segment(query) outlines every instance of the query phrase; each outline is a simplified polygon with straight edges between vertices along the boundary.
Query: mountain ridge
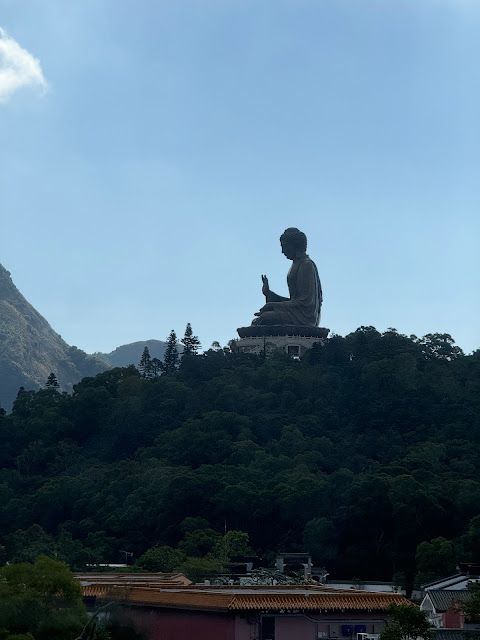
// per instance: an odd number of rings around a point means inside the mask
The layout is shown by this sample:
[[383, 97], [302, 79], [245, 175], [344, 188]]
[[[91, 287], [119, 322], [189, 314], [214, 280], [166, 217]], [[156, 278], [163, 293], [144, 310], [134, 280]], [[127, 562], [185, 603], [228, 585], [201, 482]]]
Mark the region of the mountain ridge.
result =
[[163, 359], [166, 343], [159, 340], [139, 341], [120, 346], [110, 353], [96, 353], [91, 355], [76, 347], [68, 345], [48, 322], [26, 299], [16, 287], [8, 270], [0, 263], [0, 407], [9, 411], [20, 387], [35, 390], [44, 386], [50, 373], [55, 373], [62, 391], [72, 392], [74, 385], [87, 376], [94, 376], [113, 367], [125, 366], [138, 363], [145, 346], [149, 348], [152, 357]]
[[148, 347], [151, 358], [163, 359], [167, 343], [156, 339], [150, 339], [143, 341], [138, 341], [121, 345], [109, 353], [95, 352], [93, 356], [115, 367], [124, 367], [132, 364], [136, 365], [140, 361], [144, 348]]
[[37, 389], [44, 385], [51, 371], [56, 375], [62, 390], [71, 391], [74, 384], [87, 375], [95, 375], [111, 367], [74, 346], [68, 345], [41, 314], [30, 304], [13, 283], [10, 272], [0, 263], [0, 406], [8, 410], [20, 386], [31, 389]]

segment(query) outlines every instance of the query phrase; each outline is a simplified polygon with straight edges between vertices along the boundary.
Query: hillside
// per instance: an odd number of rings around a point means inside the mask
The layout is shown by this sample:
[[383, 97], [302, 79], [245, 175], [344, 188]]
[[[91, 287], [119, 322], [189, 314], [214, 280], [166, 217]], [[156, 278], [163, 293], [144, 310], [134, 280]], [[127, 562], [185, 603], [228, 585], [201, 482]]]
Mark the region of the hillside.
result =
[[0, 406], [9, 411], [20, 387], [27, 389], [38, 389], [44, 386], [49, 374], [54, 371], [62, 390], [71, 392], [74, 384], [86, 376], [93, 376], [112, 367], [125, 366], [139, 363], [144, 347], [148, 346], [151, 357], [163, 360], [166, 346], [165, 341], [155, 340], [140, 341], [120, 346], [110, 353], [97, 353], [90, 355], [74, 346], [69, 346], [52, 328], [47, 321], [24, 297], [15, 286], [8, 271], [0, 264]]
[[54, 553], [77, 568], [88, 562], [119, 562], [125, 549], [137, 559], [154, 546], [164, 546], [177, 564], [183, 556], [211, 558], [218, 551], [224, 529], [246, 532], [252, 550], [268, 562], [275, 551], [311, 550], [316, 565], [325, 566], [333, 577], [384, 579], [402, 571], [410, 582], [452, 571], [458, 561], [480, 562], [480, 350], [466, 357], [448, 335], [429, 335], [421, 339], [405, 337], [392, 330], [381, 334], [371, 327], [363, 327], [346, 337], [332, 336], [323, 348], [313, 348], [300, 363], [284, 357], [262, 358], [221, 349], [183, 359], [177, 373], [144, 380], [134, 367], [114, 369], [80, 381], [71, 397], [52, 390], [20, 393], [10, 416], [0, 416], [0, 539], [4, 559], [27, 559], [39, 553]]
[[35, 389], [42, 387], [45, 383], [49, 374], [54, 371], [63, 390], [71, 391], [73, 385], [86, 375], [94, 375], [109, 368], [105, 363], [68, 344], [54, 331], [45, 318], [41, 316], [16, 288], [8, 271], [0, 264], [0, 406], [8, 410], [20, 387]]
[[97, 352], [92, 355], [114, 367], [126, 367], [131, 364], [137, 365], [141, 358], [145, 346], [148, 347], [151, 358], [157, 358], [163, 362], [166, 346], [166, 342], [158, 340], [152, 339], [151, 340], [139, 341], [119, 346], [110, 353]]

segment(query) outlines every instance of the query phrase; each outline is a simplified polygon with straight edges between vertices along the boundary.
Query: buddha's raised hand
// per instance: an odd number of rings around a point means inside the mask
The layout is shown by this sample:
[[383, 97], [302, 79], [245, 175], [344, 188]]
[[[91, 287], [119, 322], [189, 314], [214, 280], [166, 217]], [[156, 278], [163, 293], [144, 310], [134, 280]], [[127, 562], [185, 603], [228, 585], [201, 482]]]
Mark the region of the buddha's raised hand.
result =
[[262, 289], [262, 293], [266, 296], [267, 296], [270, 290], [269, 288], [269, 284], [268, 279], [266, 275], [263, 275], [261, 276], [263, 284]]

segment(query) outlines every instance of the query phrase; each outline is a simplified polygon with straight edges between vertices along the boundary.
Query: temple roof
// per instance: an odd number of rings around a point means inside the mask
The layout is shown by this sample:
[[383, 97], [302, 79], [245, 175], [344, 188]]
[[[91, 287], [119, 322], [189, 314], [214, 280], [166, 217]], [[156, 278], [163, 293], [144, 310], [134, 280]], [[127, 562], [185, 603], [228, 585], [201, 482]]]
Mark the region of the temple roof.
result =
[[127, 586], [130, 588], [138, 586], [155, 587], [159, 588], [187, 586], [193, 583], [181, 573], [117, 573], [101, 572], [97, 573], [89, 572], [83, 573], [75, 573], [74, 577], [81, 582], [82, 587], [93, 586], [99, 587], [101, 591], [116, 586]]
[[472, 595], [467, 589], [463, 590], [440, 589], [438, 590], [430, 590], [427, 592], [425, 597], [430, 599], [437, 612], [445, 612], [457, 602], [465, 602]]
[[111, 584], [99, 582], [82, 585], [84, 596], [95, 596], [101, 599], [124, 600], [130, 604], [147, 605], [158, 607], [190, 609], [233, 611], [320, 611], [328, 612], [341, 611], [385, 611], [391, 603], [401, 604], [409, 602], [401, 595], [393, 593], [379, 593], [348, 589], [334, 589], [326, 587], [290, 586], [261, 587], [255, 586], [242, 587], [236, 586], [223, 587], [198, 585], [182, 587], [161, 587], [157, 584]]

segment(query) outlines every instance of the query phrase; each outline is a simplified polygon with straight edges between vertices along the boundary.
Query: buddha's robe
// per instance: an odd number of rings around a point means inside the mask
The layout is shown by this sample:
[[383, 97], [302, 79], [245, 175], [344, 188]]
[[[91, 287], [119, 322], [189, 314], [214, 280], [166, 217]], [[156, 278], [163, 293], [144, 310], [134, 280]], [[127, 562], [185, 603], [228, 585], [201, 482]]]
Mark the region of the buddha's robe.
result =
[[286, 298], [269, 291], [266, 297], [266, 304], [274, 303], [270, 309], [260, 313], [258, 318], [254, 320], [252, 324], [311, 326], [318, 326], [320, 321], [320, 315], [322, 300], [322, 289], [316, 265], [306, 254], [304, 257], [294, 260], [287, 277], [287, 281], [290, 297]]

